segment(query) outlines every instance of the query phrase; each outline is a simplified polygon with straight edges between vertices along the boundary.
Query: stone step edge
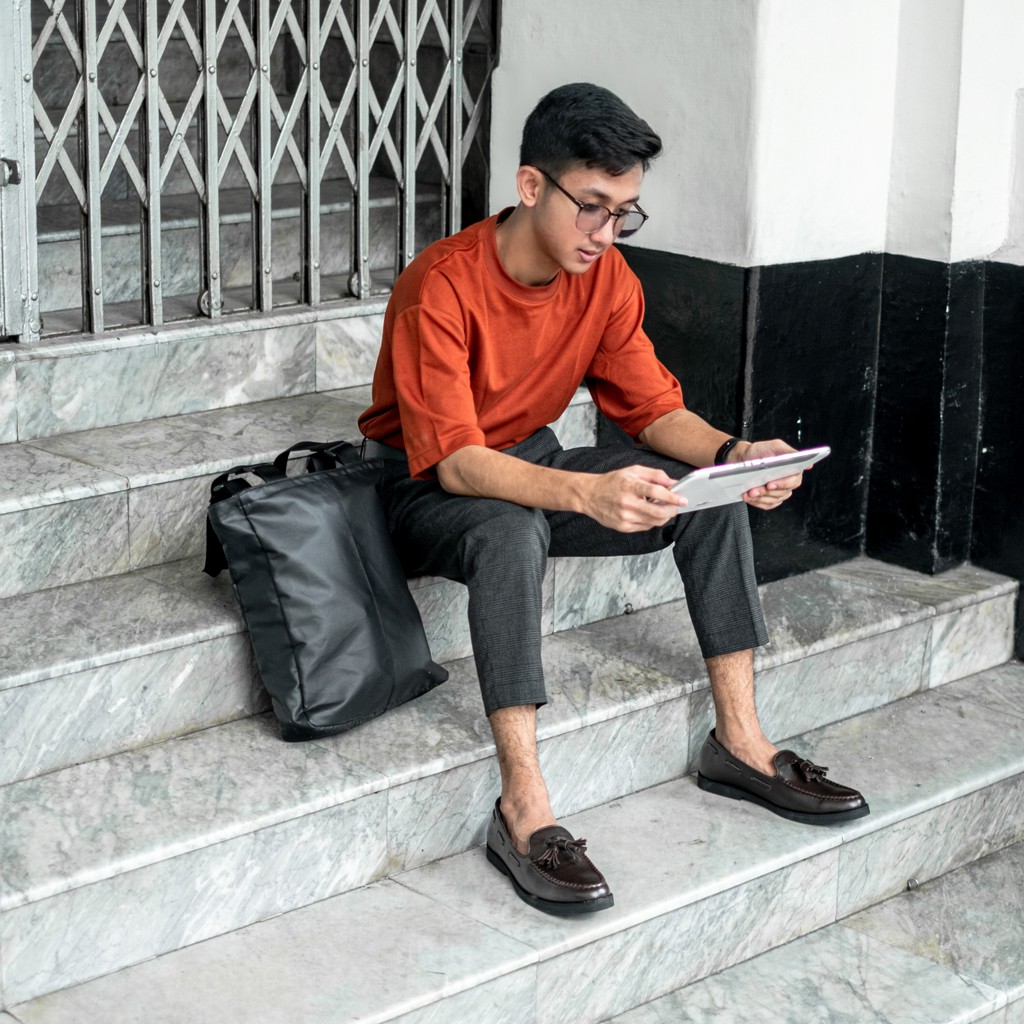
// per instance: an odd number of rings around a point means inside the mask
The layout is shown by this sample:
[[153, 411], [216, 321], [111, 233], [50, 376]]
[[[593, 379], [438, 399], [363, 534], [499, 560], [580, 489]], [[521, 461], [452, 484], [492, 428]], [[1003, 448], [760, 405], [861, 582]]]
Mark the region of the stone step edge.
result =
[[[368, 299], [345, 298], [314, 307], [289, 308], [283, 307], [264, 312], [249, 310], [204, 321], [175, 321], [156, 326], [143, 325], [94, 336], [62, 336], [44, 337], [32, 343], [0, 342], [0, 355], [15, 362], [47, 360], [192, 342], [197, 340], [275, 330], [312, 323], [380, 315], [385, 312], [388, 297], [375, 295]], [[240, 402], [228, 407], [238, 407], [274, 399], [260, 399], [255, 402]], [[83, 431], [62, 431], [51, 436], [65, 437]], [[8, 444], [25, 444], [41, 439], [34, 437], [27, 440]], [[130, 422], [142, 424], [150, 421], [144, 419]]]
[[[614, 920], [603, 915], [595, 915], [588, 921], [579, 920], [581, 927], [588, 927], [591, 935], [587, 942], [579, 942], [570, 929], [559, 930], [544, 950], [528, 946], [530, 956], [525, 959], [522, 953], [504, 963], [500, 969], [493, 965], [485, 974], [479, 969], [464, 968], [462, 978], [445, 971], [442, 993], [431, 993], [413, 1001], [406, 999], [393, 1013], [381, 1011], [360, 1020], [375, 1021], [391, 1020], [398, 1015], [455, 997], [495, 978], [516, 972], [524, 966], [537, 965], [566, 953], [578, 952], [604, 939], [683, 910], [687, 907], [730, 891], [739, 889], [749, 883], [772, 876], [780, 876], [797, 865], [813, 861], [817, 863], [844, 844], [873, 834], [863, 828], [868, 819], [860, 819], [852, 834], [847, 834], [850, 826], [844, 826], [837, 832], [827, 829], [802, 829], [801, 834], [808, 835], [808, 841], [791, 850], [784, 856], [762, 856], [756, 868], [746, 870], [740, 875], [733, 874], [729, 880], [731, 884], [719, 887], [705, 884], [681, 901], [669, 898], [643, 912], [618, 918], [613, 926], [605, 927], [604, 923]], [[471, 856], [481, 863], [483, 859], [479, 849], [437, 861], [425, 868], [419, 868], [327, 899], [242, 928], [201, 941], [195, 948], [219, 949], [214, 944], [235, 941], [233, 935], [254, 934], [254, 930], [280, 927], [280, 923], [292, 914], [309, 914], [328, 913], [331, 908], [343, 906], [345, 901], [359, 901], [368, 893], [379, 891], [385, 886], [399, 886], [407, 890], [406, 896], [413, 900], [437, 901], [443, 906], [445, 914], [461, 917], [467, 925], [482, 926], [493, 931], [494, 925], [488, 923], [485, 917], [477, 917], [470, 911], [447, 902], [443, 891], [435, 897], [423, 890], [429, 889], [429, 882], [413, 876], [422, 875], [427, 871], [457, 871], [466, 858]], [[700, 799], [706, 798], [689, 780], [675, 780], [613, 803], [617, 806], [635, 800], [648, 799], [672, 787], [679, 793], [687, 793]], [[191, 947], [182, 947], [177, 950], [162, 954], [146, 962], [106, 974], [106, 980], [115, 977], [123, 970], [145, 973], [153, 963], [173, 965], [175, 957], [193, 955], [188, 952]], [[740, 959], [749, 959], [775, 946], [839, 920], [834, 909], [831, 918], [811, 927], [799, 930], [776, 943], [770, 940]], [[975, 789], [959, 794], [954, 799], [982, 792], [999, 784], [1007, 779], [1024, 775], [1024, 765], [1018, 765], [1017, 772], [1007, 772], [995, 779], [989, 772], [986, 782]], [[927, 808], [913, 805], [908, 813], [897, 817], [889, 816], [878, 831], [890, 828], [905, 820], [925, 812]], [[484, 873], [492, 885], [506, 884], [488, 865], [473, 869], [475, 874]], [[714, 806], [728, 817], [732, 808], [750, 808], [748, 804], [735, 804], [730, 801], [721, 801]], [[510, 914], [515, 914], [519, 909], [524, 914], [536, 913], [521, 908], [509, 890]], [[717, 865], [728, 862], [729, 858], [718, 858], [708, 855], [707, 860]], [[510, 928], [506, 934], [512, 940], [515, 930]], [[747, 810], [740, 813], [760, 814], [761, 812]], [[566, 823], [570, 828], [574, 825], [571, 817]], [[792, 824], [783, 822], [783, 826], [792, 829]], [[466, 884], [472, 884], [474, 879], [466, 878]], [[765, 819], [780, 821], [765, 814]], [[381, 952], [382, 957], [388, 955], [386, 949]], [[585, 1019], [607, 1019], [589, 1017]], [[27, 1008], [32, 1004], [22, 1004]], [[28, 1017], [30, 1024], [34, 1018]]]
[[[850, 1007], [832, 1007], [826, 987], [814, 983], [831, 971], [832, 964], [821, 964], [821, 971], [815, 971], [816, 961], [807, 958], [832, 938], [848, 933], [860, 937], [874, 961], [884, 961], [902, 953], [912, 962], [903, 965], [914, 968], [932, 964], [963, 985], [958, 995], [966, 997], [950, 1015], [939, 1017], [940, 1006], [929, 1002], [936, 1015], [931, 1024], [965, 1024], [969, 1021], [989, 1021], [997, 1010], [1020, 1003], [1023, 997], [1014, 997], [1007, 989], [1024, 989], [1024, 974], [1015, 983], [1006, 981], [1000, 990], [972, 975], [976, 972], [944, 960], [940, 948], [936, 945], [933, 956], [924, 950], [907, 951], [867, 932], [862, 934], [849, 924], [856, 919], [871, 916], [884, 908], [897, 906], [908, 900], [908, 893], [898, 893], [863, 911], [858, 911], [810, 933], [727, 968], [712, 977], [693, 982], [607, 1020], [604, 1024], [652, 1024], [656, 1021], [675, 1019], [682, 1005], [690, 1004], [703, 1010], [709, 1000], [714, 1002], [715, 993], [707, 993], [707, 999], [700, 998], [708, 988], [734, 990], [742, 986], [750, 993], [749, 976], [758, 960], [766, 975], [784, 975], [789, 959], [797, 955], [801, 963], [801, 974], [811, 986], [810, 996], [815, 1000], [816, 1009], [846, 1014]], [[994, 852], [926, 882], [928, 888], [914, 889], [916, 901], [938, 894], [940, 888], [984, 864], [990, 866], [1006, 858], [1011, 851], [1024, 849], [1023, 841]], [[973, 907], [967, 906], [951, 907], [944, 902], [942, 912], [946, 920], [968, 920]], [[891, 982], [880, 977], [873, 985], [864, 986], [877, 993], [892, 992]], [[772, 1008], [757, 1000], [758, 1014]], [[863, 961], [859, 961], [856, 977], [863, 980]], [[753, 1004], [742, 1004], [741, 1010], [753, 1009]], [[1016, 894], [1007, 892], [1007, 905]], [[841, 995], [848, 991], [844, 985], [838, 990]], [[913, 981], [920, 984], [920, 975], [915, 974]], [[754, 1018], [744, 1012], [744, 1021]], [[885, 1007], [874, 1007], [882, 1014]], [[965, 1005], [971, 997], [974, 1004]]]
[[[877, 621], [843, 631], [838, 637], [827, 635], [813, 642], [786, 646], [772, 644], [755, 652], [756, 671], [763, 671], [945, 614], [1017, 592], [1018, 581], [984, 570], [978, 570], [988, 581], [971, 594], [909, 608], [900, 614], [880, 617]], [[108, 650], [85, 657], [56, 660], [48, 666], [6, 675], [0, 665], [0, 692], [153, 654], [189, 647], [197, 643], [247, 632], [238, 606], [230, 606], [210, 618], [202, 629], [187, 630], [179, 635]], [[45, 591], [51, 595], [60, 590], [82, 595], [118, 580], [137, 580], [188, 595], [188, 589], [160, 578], [161, 566], [150, 566], [117, 575], [68, 584]], [[187, 558], [167, 565], [190, 567], [197, 586], [210, 584], [209, 578], [202, 574], [203, 558]], [[27, 603], [34, 594], [20, 594], [0, 599], [0, 618], [9, 619], [9, 609], [17, 603]], [[411, 592], [446, 580], [427, 576], [408, 580]], [[819, 572], [828, 574], [836, 565], [796, 575], [766, 586], [782, 585]], [[707, 681], [703, 674], [697, 678], [684, 681], [689, 691], [707, 687]], [[687, 614], [684, 599], [665, 603]], [[864, 556], [858, 556], [838, 566], [856, 564]], [[554, 566], [564, 559], [553, 557], [549, 565]], [[218, 579], [225, 580], [229, 577], [226, 570]]]
[[[52, 459], [61, 459], [83, 471], [83, 481], [74, 487], [27, 491], [18, 497], [0, 498], [0, 515], [88, 499], [106, 494], [127, 492], [166, 483], [213, 477], [241, 463], [271, 459], [290, 442], [282, 439], [273, 449], [255, 452], [240, 446], [223, 455], [203, 461], [165, 460], [158, 470], [132, 475], [129, 469], [105, 458], [102, 466], [62, 451], [71, 442], [89, 443], [92, 438], [108, 439], [115, 433], [117, 446], [126, 449], [145, 442], [151, 431], [170, 426], [177, 427], [184, 433], [205, 434], [211, 430], [207, 423], [218, 414], [248, 410], [257, 419], [261, 407], [272, 404], [276, 408], [316, 396], [356, 405], [363, 409], [369, 403], [369, 383], [358, 383], [343, 387], [321, 389], [211, 409], [204, 409], [167, 416], [12, 442], [0, 446], [0, 452], [41, 452]], [[582, 386], [575, 393], [566, 410], [594, 404], [588, 391]], [[352, 413], [352, 436], [346, 439], [358, 444], [360, 440]], [[222, 447], [229, 438], [217, 437]], [[90, 474], [96, 482], [87, 482]], [[57, 446], [52, 452], [47, 444]]]

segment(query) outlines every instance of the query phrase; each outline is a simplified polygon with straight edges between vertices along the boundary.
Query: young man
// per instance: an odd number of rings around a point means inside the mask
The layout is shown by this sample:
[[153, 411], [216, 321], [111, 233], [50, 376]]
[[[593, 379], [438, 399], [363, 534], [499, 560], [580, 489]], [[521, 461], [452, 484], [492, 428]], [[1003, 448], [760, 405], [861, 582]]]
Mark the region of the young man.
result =
[[[644, 331], [641, 287], [613, 243], [638, 231], [648, 217], [639, 206], [641, 179], [662, 146], [657, 134], [615, 95], [595, 85], [573, 83], [543, 97], [525, 123], [517, 175], [518, 205], [427, 248], [400, 276], [388, 307], [370, 408], [359, 419], [369, 455], [385, 457], [384, 500], [397, 547], [409, 575], [431, 574], [459, 580], [468, 586], [470, 628], [482, 694], [498, 752], [502, 784], [488, 827], [487, 854], [527, 903], [553, 914], [576, 914], [612, 906], [612, 893], [580, 842], [557, 824], [537, 760], [536, 711], [546, 701], [541, 656], [541, 590], [547, 556], [645, 553], [671, 546], [710, 679], [717, 722], [700, 755], [699, 785], [719, 794], [752, 801], [798, 821], [835, 822], [869, 812], [861, 794], [824, 778], [824, 770], [774, 746], [763, 733], [755, 712], [752, 648], [768, 642], [755, 582], [746, 507], [741, 503], [679, 515], [685, 503], [668, 488], [691, 468], [793, 451], [783, 440], [737, 441], [685, 408], [679, 384], [658, 361]], [[584, 380], [600, 410], [642, 445], [563, 450], [546, 425], [559, 418]], [[769, 511], [787, 499], [801, 481], [792, 475], [746, 493], [745, 504]]]

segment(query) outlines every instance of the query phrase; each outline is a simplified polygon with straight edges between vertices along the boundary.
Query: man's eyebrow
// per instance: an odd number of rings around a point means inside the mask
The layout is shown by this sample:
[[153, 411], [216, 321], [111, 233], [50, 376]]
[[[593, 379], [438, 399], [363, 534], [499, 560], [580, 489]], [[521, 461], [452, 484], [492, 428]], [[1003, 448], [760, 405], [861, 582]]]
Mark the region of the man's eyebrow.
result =
[[[597, 188], [582, 188], [581, 195], [587, 196], [606, 204], [610, 204], [612, 199], [611, 196]], [[618, 205], [623, 206], [635, 204], [639, 201], [639, 193], [633, 197], [622, 201]]]

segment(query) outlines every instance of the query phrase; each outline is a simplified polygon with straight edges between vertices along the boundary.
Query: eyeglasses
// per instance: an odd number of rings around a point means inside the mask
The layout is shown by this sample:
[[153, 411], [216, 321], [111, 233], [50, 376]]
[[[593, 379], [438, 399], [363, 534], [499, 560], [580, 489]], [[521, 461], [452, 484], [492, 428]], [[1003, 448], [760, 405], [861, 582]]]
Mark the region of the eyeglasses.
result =
[[613, 232], [617, 238], [626, 238], [636, 233], [650, 217], [636, 204], [628, 211], [613, 212], [602, 205], [587, 203], [583, 203], [562, 187], [552, 176], [542, 169], [537, 168], [549, 181], [578, 207], [575, 224], [578, 229], [589, 234], [601, 230], [610, 219], [614, 218]]

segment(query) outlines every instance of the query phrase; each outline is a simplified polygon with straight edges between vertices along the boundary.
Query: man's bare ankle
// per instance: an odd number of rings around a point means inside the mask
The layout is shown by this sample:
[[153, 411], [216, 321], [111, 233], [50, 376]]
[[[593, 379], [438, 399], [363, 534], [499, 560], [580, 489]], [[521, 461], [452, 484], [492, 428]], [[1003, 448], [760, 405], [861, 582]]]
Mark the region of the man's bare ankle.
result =
[[557, 823], [550, 806], [545, 802], [524, 802], [502, 795], [500, 806], [501, 812], [511, 839], [521, 854], [528, 853], [530, 836], [539, 829]]
[[763, 735], [752, 735], [741, 732], [732, 732], [718, 726], [715, 731], [716, 738], [731, 755], [763, 774], [769, 776], [775, 776], [774, 756], [779, 749]]

